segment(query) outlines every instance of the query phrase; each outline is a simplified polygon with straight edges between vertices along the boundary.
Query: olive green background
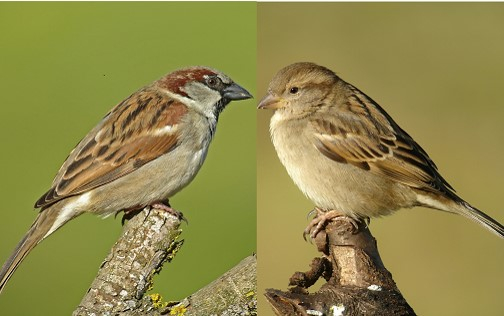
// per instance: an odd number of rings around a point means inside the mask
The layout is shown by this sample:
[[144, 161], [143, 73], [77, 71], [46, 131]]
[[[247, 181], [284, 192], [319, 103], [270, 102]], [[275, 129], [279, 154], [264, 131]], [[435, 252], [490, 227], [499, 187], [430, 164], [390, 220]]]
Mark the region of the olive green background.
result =
[[[504, 170], [502, 166], [504, 151], [504, 4], [437, 4], [433, 3], [413, 4], [326, 3], [320, 4], [258, 3], [258, 100], [265, 94], [268, 82], [280, 68], [297, 61], [312, 61], [333, 69], [343, 78], [358, 87], [385, 108], [392, 117], [424, 147], [437, 164], [441, 172], [466, 200], [504, 223], [504, 206], [501, 199], [504, 192]], [[386, 218], [372, 220], [370, 228], [377, 240], [382, 258], [404, 296], [419, 315], [501, 315], [504, 310], [504, 263], [503, 240], [463, 217], [421, 208], [401, 211]], [[258, 115], [257, 179], [258, 183], [258, 235], [259, 293], [266, 288], [287, 289], [288, 279], [294, 271], [306, 271], [312, 258], [317, 255], [314, 246], [303, 241], [301, 234], [308, 222], [305, 215], [314, 207], [294, 185], [279, 162], [269, 139], [268, 125], [271, 112], [262, 110]], [[261, 299], [259, 316], [273, 315], [266, 302]]]
[[[0, 120], [1, 168], [0, 197], [2, 201], [0, 227], [0, 261], [4, 261], [35, 218], [34, 203], [49, 187], [59, 167], [75, 144], [116, 104], [138, 89], [175, 69], [192, 65], [207, 65], [223, 71], [255, 95], [256, 43], [256, 3], [0, 3]], [[255, 133], [256, 117], [255, 100], [232, 102], [221, 116], [216, 136], [201, 171], [193, 182], [171, 200], [172, 206], [184, 212], [190, 224], [182, 226], [185, 244], [172, 263], [167, 265], [155, 280], [153, 292], [160, 292], [167, 301], [181, 299], [213, 280], [256, 250], [256, 208]], [[121, 232], [120, 217], [103, 219], [90, 215], [84, 215], [68, 224], [38, 246], [19, 268], [0, 297], [0, 315], [69, 315], [78, 304], [90, 285], [102, 261]]]

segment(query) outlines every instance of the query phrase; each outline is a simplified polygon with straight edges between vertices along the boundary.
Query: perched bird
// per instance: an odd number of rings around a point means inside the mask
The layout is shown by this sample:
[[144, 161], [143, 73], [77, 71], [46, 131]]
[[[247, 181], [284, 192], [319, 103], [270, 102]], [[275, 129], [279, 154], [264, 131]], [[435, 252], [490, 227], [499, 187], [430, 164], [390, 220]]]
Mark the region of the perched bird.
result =
[[130, 211], [150, 206], [160, 207], [170, 212], [175, 211], [163, 203], [191, 182], [199, 170], [206, 156], [209, 145], [214, 135], [219, 115], [232, 100], [250, 99], [252, 95], [221, 72], [207, 67], [191, 67], [172, 72], [134, 93], [114, 107], [75, 147], [61, 167], [50, 188], [34, 205], [40, 212], [29, 230], [19, 243], [0, 271], [0, 292], [22, 261], [36, 245], [70, 220], [85, 212], [106, 216], [122, 210]]
[[302, 62], [290, 65], [280, 70], [270, 82], [267, 94], [259, 103], [258, 108], [275, 110], [270, 123], [271, 138], [280, 160], [295, 183], [316, 206], [317, 215], [305, 230], [304, 235], [310, 234], [313, 239], [326, 222], [337, 217], [358, 220], [387, 215], [400, 208], [422, 206], [462, 215], [480, 224], [499, 236], [504, 238], [504, 227], [492, 218], [465, 202], [439, 173], [436, 166], [423, 149], [373, 100], [354, 86], [341, 79], [331, 70], [313, 63]]

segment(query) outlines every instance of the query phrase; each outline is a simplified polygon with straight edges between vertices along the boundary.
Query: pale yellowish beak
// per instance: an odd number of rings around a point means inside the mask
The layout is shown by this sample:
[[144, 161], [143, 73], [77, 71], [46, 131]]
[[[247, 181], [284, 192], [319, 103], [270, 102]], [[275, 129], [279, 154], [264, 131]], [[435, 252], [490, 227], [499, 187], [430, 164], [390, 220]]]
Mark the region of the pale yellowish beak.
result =
[[286, 106], [286, 102], [281, 98], [272, 95], [268, 93], [259, 103], [257, 108], [260, 109], [277, 109], [282, 108]]

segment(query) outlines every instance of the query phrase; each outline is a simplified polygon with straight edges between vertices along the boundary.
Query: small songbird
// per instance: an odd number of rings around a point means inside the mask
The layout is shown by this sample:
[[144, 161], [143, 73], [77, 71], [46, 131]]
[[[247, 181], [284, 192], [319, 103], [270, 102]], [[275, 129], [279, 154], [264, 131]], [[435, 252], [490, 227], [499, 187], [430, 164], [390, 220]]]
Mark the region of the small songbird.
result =
[[316, 206], [317, 215], [304, 232], [314, 238], [327, 221], [337, 217], [353, 220], [362, 220], [389, 214], [400, 208], [422, 206], [462, 215], [480, 224], [499, 236], [504, 238], [504, 226], [463, 200], [440, 174], [436, 166], [423, 149], [373, 100], [354, 86], [339, 78], [333, 71], [313, 63], [303, 62], [290, 65], [280, 70], [270, 82], [267, 94], [259, 103], [258, 108], [275, 110], [270, 123], [271, 138], [280, 160], [295, 183]]
[[172, 72], [134, 93], [114, 107], [79, 143], [72, 151], [60, 169], [49, 190], [36, 202], [35, 207], [40, 208], [40, 212], [29, 230], [19, 243], [0, 271], [0, 293], [22, 261], [36, 245], [70, 220], [85, 212], [106, 216], [123, 210], [130, 211], [150, 206], [161, 208], [171, 212], [177, 212], [163, 203], [191, 182], [204, 162], [210, 143], [214, 135], [219, 115], [231, 101], [249, 99], [252, 95], [221, 72], [207, 67], [191, 67]]

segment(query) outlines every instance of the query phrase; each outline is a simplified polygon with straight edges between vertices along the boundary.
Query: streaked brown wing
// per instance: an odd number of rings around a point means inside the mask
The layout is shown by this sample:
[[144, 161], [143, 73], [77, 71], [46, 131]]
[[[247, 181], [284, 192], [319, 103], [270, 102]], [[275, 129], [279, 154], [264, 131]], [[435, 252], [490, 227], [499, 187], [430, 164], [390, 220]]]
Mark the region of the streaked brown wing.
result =
[[187, 110], [186, 106], [179, 102], [174, 100], [150, 87], [147, 87], [135, 93], [112, 109], [105, 117], [77, 146], [71, 153], [60, 169], [54, 181], [51, 189], [36, 202], [35, 207], [46, 207], [61, 199], [87, 191], [105, 184], [128, 174], [154, 159], [172, 150], [177, 146], [178, 138], [178, 123]]
[[314, 118], [312, 122], [315, 132], [315, 145], [319, 151], [329, 158], [341, 163], [348, 163], [376, 174], [384, 176], [414, 188], [426, 191], [442, 193], [452, 196], [454, 192], [453, 188], [447, 183], [439, 173], [434, 163], [423, 149], [404, 131], [390, 117], [378, 104], [352, 85], [352, 95], [337, 117], [326, 118], [322, 117]]

